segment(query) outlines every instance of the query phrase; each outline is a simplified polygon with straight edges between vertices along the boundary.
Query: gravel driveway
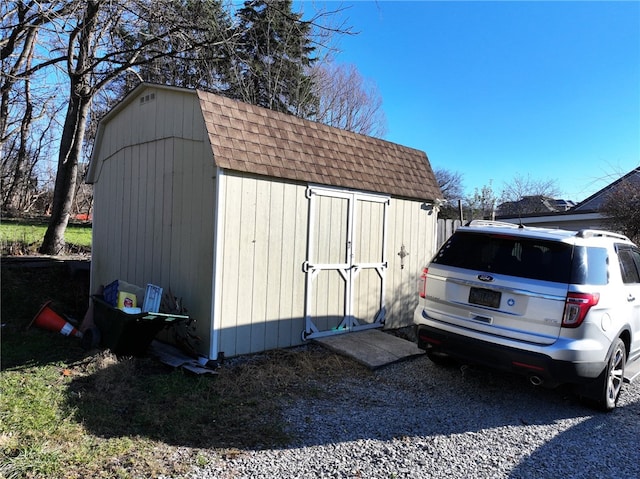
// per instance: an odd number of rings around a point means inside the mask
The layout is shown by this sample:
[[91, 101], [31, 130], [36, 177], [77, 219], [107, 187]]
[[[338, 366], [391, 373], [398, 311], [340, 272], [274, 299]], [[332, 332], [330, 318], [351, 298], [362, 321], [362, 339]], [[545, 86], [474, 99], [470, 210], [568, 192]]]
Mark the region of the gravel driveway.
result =
[[328, 385], [319, 379], [317, 386], [330, 391], [330, 397], [316, 400], [295, 400], [285, 405], [285, 417], [297, 440], [287, 448], [240, 451], [225, 458], [212, 459], [205, 467], [195, 469], [189, 477], [200, 478], [524, 478], [640, 478], [640, 383], [625, 386], [617, 409], [610, 413], [602, 413], [588, 408], [566, 391], [534, 388], [525, 379], [491, 371], [465, 367], [438, 367], [422, 356], [383, 368], [365, 377], [345, 377]]

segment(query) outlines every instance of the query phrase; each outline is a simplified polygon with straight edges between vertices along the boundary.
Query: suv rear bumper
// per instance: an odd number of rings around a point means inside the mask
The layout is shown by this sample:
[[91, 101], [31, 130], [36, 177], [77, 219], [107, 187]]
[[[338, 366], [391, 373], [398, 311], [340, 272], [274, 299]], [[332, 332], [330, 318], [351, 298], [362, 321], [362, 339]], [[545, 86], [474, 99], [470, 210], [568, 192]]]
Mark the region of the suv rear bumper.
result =
[[492, 343], [435, 328], [424, 324], [417, 324], [416, 329], [418, 347], [428, 352], [445, 354], [462, 362], [481, 365], [515, 373], [529, 377], [538, 377], [546, 386], [554, 386], [565, 383], [576, 384], [584, 384], [592, 381], [600, 375], [606, 366], [605, 362], [574, 362], [555, 359], [544, 353], [530, 351]]

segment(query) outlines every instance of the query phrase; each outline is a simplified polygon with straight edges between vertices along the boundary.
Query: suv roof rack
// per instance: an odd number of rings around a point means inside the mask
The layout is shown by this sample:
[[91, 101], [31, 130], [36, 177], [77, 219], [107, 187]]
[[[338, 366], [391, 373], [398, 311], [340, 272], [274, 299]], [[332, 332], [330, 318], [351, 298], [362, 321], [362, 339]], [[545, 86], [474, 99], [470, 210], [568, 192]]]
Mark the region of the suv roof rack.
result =
[[582, 229], [576, 233], [576, 237], [584, 238], [597, 237], [607, 237], [630, 241], [630, 240], [627, 236], [620, 234], [606, 231], [602, 230], [592, 229]]
[[466, 226], [482, 226], [503, 227], [520, 228], [524, 228], [524, 224], [519, 224], [503, 222], [487, 220], [473, 220], [468, 222]]

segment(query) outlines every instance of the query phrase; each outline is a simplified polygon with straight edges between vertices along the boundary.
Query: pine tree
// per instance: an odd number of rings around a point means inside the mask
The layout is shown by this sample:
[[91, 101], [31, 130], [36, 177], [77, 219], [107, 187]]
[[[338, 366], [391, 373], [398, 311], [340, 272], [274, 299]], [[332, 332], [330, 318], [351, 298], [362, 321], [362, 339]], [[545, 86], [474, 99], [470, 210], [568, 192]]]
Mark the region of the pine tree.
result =
[[[232, 23], [231, 16], [224, 6], [222, 0], [179, 0], [172, 3], [176, 18], [197, 19], [192, 25], [185, 22], [186, 29], [181, 29], [180, 35], [175, 35], [163, 45], [168, 53], [177, 52], [173, 54], [158, 56], [156, 52], [143, 52], [149, 60], [138, 67], [135, 72], [128, 72], [123, 85], [115, 86], [122, 97], [141, 81], [188, 88], [198, 88], [214, 91], [220, 90], [221, 84], [220, 73], [228, 69], [223, 63], [229, 59], [226, 54], [232, 41]], [[138, 32], [125, 32], [125, 35], [135, 35], [143, 39], [151, 31], [156, 35], [167, 26], [147, 22], [146, 28]]]
[[230, 67], [226, 75], [227, 94], [232, 97], [253, 104], [302, 117], [310, 117], [315, 100], [312, 91], [312, 81], [307, 69], [316, 61], [312, 56], [315, 49], [312, 45], [311, 36], [311, 24], [302, 21], [302, 15], [292, 12], [292, 0], [249, 0], [244, 3], [244, 7], [237, 12], [238, 23], [236, 32], [237, 42], [231, 56]]

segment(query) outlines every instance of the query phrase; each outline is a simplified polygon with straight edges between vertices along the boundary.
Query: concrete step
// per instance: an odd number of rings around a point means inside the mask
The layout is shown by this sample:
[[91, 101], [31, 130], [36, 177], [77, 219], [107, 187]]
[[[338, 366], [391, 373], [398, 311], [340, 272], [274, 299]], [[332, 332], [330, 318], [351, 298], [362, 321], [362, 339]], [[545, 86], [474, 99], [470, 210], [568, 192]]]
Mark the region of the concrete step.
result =
[[312, 340], [337, 353], [351, 358], [373, 370], [393, 363], [424, 354], [423, 350], [418, 349], [416, 344], [389, 333], [374, 329], [344, 333], [319, 338]]

